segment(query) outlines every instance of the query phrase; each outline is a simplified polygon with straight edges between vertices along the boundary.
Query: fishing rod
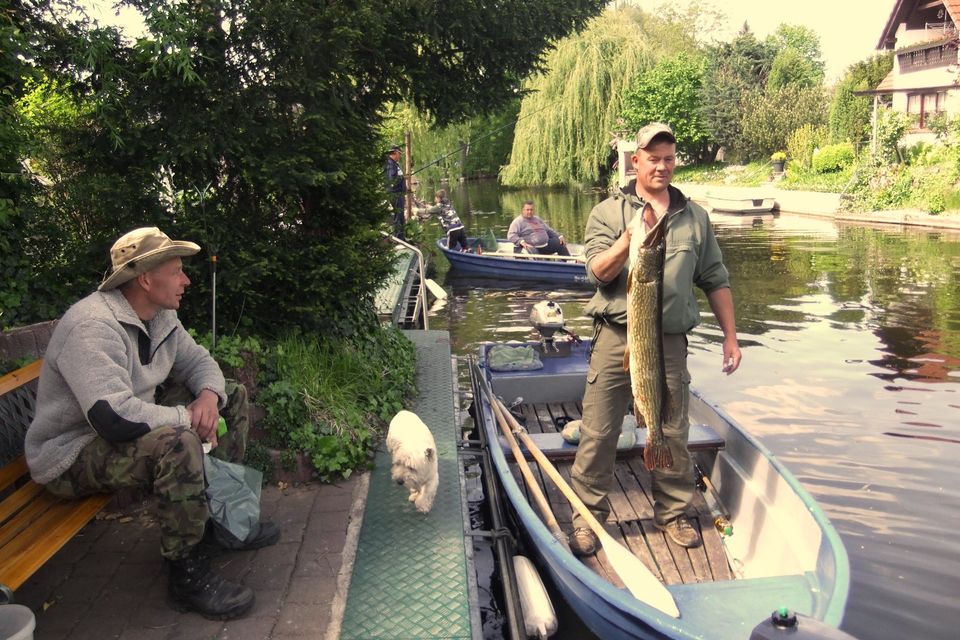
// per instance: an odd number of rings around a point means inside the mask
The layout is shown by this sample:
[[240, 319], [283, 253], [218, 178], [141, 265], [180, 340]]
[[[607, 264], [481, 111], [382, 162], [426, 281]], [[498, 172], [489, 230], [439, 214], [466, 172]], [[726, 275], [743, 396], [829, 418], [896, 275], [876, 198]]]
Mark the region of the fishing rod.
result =
[[516, 124], [521, 119], [529, 117], [538, 113], [553, 105], [548, 104], [533, 112], [516, 118], [506, 124], [491, 131], [475, 139], [466, 142], [454, 150], [439, 157], [409, 174], [412, 176], [426, 169], [459, 152], [466, 147], [467, 149], [473, 143], [477, 142], [491, 136], [496, 133]]

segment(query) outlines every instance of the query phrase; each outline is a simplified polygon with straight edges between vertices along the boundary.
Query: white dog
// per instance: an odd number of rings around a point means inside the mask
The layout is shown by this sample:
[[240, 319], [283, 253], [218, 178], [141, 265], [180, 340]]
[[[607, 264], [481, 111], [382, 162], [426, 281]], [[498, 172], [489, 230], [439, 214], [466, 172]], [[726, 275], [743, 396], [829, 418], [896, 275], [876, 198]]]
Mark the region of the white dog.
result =
[[429, 429], [417, 415], [409, 411], [401, 410], [391, 421], [386, 440], [388, 450], [392, 457], [392, 479], [409, 490], [409, 501], [413, 502], [418, 511], [425, 513], [429, 512], [433, 504], [438, 485], [438, 466], [436, 446], [433, 436]]

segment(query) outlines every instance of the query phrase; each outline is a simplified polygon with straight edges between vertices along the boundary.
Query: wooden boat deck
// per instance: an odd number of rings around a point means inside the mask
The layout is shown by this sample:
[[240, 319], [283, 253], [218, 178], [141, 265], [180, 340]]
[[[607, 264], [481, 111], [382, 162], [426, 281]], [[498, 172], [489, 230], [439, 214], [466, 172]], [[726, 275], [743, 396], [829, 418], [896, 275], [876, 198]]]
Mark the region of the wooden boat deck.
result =
[[[696, 517], [690, 520], [700, 530], [704, 544], [694, 549], [686, 549], [676, 544], [654, 527], [650, 474], [645, 469], [641, 458], [618, 458], [615, 469], [615, 486], [609, 497], [612, 511], [604, 526], [614, 538], [623, 543], [663, 582], [669, 585], [708, 582], [734, 579], [723, 546], [720, 534], [715, 528], [702, 495], [698, 492], [695, 498]], [[526, 430], [531, 433], [557, 432], [557, 418], [580, 419], [582, 410], [581, 403], [566, 402], [546, 404], [525, 404], [514, 411], [526, 417]], [[534, 462], [531, 468], [545, 494], [562, 529], [569, 532], [571, 528], [572, 508], [566, 499]], [[600, 548], [595, 555], [580, 559], [592, 570], [618, 587], [624, 586], [614, 570], [609, 567], [604, 551]], [[553, 461], [561, 475], [569, 482], [572, 461]], [[516, 464], [511, 462], [511, 470], [518, 484], [530, 498], [529, 491]]]

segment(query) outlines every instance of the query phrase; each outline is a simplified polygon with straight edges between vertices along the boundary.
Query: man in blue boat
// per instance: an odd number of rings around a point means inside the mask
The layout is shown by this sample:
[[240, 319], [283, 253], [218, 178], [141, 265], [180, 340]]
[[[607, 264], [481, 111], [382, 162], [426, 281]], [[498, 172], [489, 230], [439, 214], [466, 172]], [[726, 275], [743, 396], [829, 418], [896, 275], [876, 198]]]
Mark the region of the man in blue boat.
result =
[[[727, 272], [706, 211], [670, 185], [676, 162], [676, 140], [670, 126], [654, 122], [642, 128], [636, 136], [637, 149], [631, 158], [637, 178], [592, 209], [584, 232], [587, 275], [598, 289], [584, 311], [594, 318], [594, 339], [584, 393], [581, 437], [572, 471], [572, 487], [601, 523], [605, 521], [610, 509], [607, 497], [614, 480], [616, 447], [626, 410], [632, 401], [630, 377], [623, 365], [627, 341], [627, 280], [631, 222], [635, 216], [643, 216], [645, 231], [653, 228], [661, 218], [666, 226], [666, 254], [663, 283], [663, 346], [669, 410], [662, 430], [674, 461], [671, 467], [651, 470], [655, 526], [684, 548], [699, 546], [701, 536], [685, 515], [694, 497], [695, 481], [687, 444], [689, 428], [688, 411], [690, 376], [687, 367], [687, 333], [700, 322], [695, 286], [704, 292], [723, 333], [722, 371], [731, 375], [742, 361], [735, 328], [734, 307]], [[576, 513], [571, 547], [579, 556], [595, 553], [598, 539]]]
[[525, 251], [532, 254], [557, 255], [566, 256], [570, 255], [564, 236], [553, 229], [543, 220], [535, 214], [533, 201], [527, 201], [523, 204], [522, 213], [513, 220], [508, 231], [507, 240], [515, 245], [515, 252], [521, 252]]
[[394, 236], [405, 241], [405, 199], [406, 185], [403, 171], [399, 162], [401, 155], [401, 147], [393, 145], [388, 153], [384, 168], [386, 190], [390, 195], [390, 200], [393, 211]]

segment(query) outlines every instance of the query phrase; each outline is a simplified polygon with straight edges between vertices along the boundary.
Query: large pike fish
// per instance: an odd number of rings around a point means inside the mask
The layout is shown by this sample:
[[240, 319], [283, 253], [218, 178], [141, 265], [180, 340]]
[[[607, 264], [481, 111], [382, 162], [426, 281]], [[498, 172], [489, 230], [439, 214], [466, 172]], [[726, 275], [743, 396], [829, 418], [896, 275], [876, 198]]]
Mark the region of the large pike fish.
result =
[[642, 419], [648, 429], [643, 461], [648, 470], [672, 467], [673, 459], [663, 435], [662, 426], [667, 414], [668, 401], [662, 335], [663, 278], [666, 244], [665, 216], [643, 237], [643, 217], [638, 213], [632, 221], [633, 228], [629, 253], [629, 266], [627, 288], [627, 349], [624, 355], [624, 370], [629, 370], [633, 395], [635, 416]]

